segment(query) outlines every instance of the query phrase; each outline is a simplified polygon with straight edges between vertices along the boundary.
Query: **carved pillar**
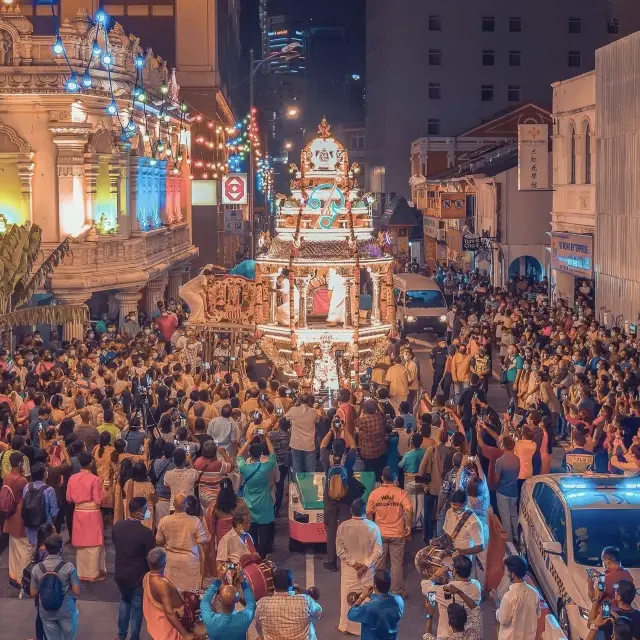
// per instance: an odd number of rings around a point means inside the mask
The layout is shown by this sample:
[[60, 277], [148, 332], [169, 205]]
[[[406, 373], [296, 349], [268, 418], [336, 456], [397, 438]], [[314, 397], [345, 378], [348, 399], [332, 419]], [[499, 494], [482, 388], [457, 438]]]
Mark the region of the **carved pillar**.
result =
[[269, 318], [268, 320], [269, 324], [276, 324], [277, 306], [277, 274], [273, 275], [269, 276], [270, 280], [269, 295]]
[[140, 291], [136, 289], [125, 289], [116, 291], [115, 298], [119, 304], [118, 326], [121, 327], [124, 323], [129, 313], [138, 311], [138, 303], [142, 296]]
[[377, 325], [381, 324], [380, 319], [380, 274], [375, 272], [371, 272], [372, 281], [373, 285], [372, 306], [371, 319], [373, 325]]
[[85, 225], [86, 214], [85, 203], [84, 170], [84, 147], [88, 140], [91, 125], [80, 123], [55, 123], [49, 127], [58, 151], [57, 164], [58, 190], [58, 222], [60, 238], [70, 235], [77, 236]]
[[130, 143], [126, 142], [121, 142], [118, 146], [119, 153], [118, 158], [118, 172], [119, 176], [118, 183], [118, 207], [117, 211], [118, 217], [117, 221], [120, 228], [118, 232], [126, 237], [130, 236], [132, 215], [130, 199], [130, 183], [129, 179], [130, 173], [130, 161], [129, 159], [131, 147]]
[[22, 154], [17, 163], [18, 172], [21, 184], [22, 210], [26, 220], [33, 221], [32, 210], [32, 180], [34, 165], [32, 157], [32, 152]]
[[184, 270], [184, 266], [181, 265], [169, 271], [168, 284], [168, 298], [173, 298], [177, 302], [181, 301], [178, 292], [179, 288], [183, 285]]
[[343, 323], [344, 328], [350, 327], [352, 322], [352, 297], [351, 293], [352, 289], [352, 278], [350, 277], [344, 276], [345, 292], [344, 308], [345, 310], [344, 325]]
[[139, 159], [133, 156], [129, 156], [129, 203], [131, 231], [139, 231], [140, 227], [137, 215], [137, 207], [139, 183]]
[[143, 305], [145, 313], [151, 318], [157, 307], [157, 302], [160, 300], [164, 300], [164, 294], [167, 282], [167, 279], [161, 277], [148, 282], [145, 288], [145, 293]]
[[113, 226], [119, 222], [120, 211], [121, 205], [119, 196], [120, 178], [120, 174], [119, 155], [115, 154], [110, 158], [108, 163], [109, 183], [109, 197], [113, 213], [113, 216], [110, 221]]
[[307, 277], [296, 278], [296, 285], [299, 291], [299, 317], [298, 326], [301, 328], [307, 328], [307, 298], [309, 282]]
[[[63, 341], [67, 341], [82, 340], [85, 332], [85, 326], [81, 323], [70, 322], [63, 324]], [[55, 295], [61, 304], [72, 304], [74, 305], [86, 303], [90, 296], [84, 292], [56, 292]]]
[[97, 156], [91, 153], [85, 153], [84, 158], [85, 184], [85, 222], [90, 225], [95, 219], [96, 211], [97, 181], [99, 169], [99, 164]]

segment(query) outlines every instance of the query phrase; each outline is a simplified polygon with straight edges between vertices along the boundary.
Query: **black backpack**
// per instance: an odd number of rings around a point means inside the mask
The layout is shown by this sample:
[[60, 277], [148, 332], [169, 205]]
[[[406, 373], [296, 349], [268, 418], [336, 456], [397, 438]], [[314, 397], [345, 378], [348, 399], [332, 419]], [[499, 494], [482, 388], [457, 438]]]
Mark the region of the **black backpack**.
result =
[[52, 571], [48, 571], [42, 562], [38, 564], [39, 570], [43, 573], [38, 590], [39, 602], [43, 609], [49, 611], [55, 611], [59, 610], [63, 603], [64, 597], [64, 593], [61, 580], [58, 574], [62, 567], [67, 564], [65, 560], [61, 560]]
[[23, 523], [27, 527], [36, 529], [46, 522], [46, 505], [44, 493], [48, 486], [46, 485], [35, 489], [33, 483], [29, 483], [27, 487], [27, 491], [23, 499], [22, 512]]

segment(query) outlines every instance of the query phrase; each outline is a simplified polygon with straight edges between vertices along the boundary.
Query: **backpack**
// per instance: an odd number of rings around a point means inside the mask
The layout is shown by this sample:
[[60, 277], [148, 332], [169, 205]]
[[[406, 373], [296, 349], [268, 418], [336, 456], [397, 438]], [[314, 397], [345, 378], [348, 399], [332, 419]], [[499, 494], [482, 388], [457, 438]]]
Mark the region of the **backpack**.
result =
[[44, 610], [51, 611], [57, 611], [62, 606], [65, 594], [62, 587], [62, 583], [58, 574], [62, 567], [67, 564], [63, 559], [52, 571], [47, 571], [45, 566], [41, 561], [38, 566], [43, 575], [40, 581], [38, 592], [40, 605]]
[[13, 491], [9, 485], [4, 484], [0, 490], [0, 512], [4, 513], [6, 517], [8, 517], [14, 514], [17, 508], [17, 502]]
[[330, 466], [327, 472], [327, 493], [330, 498], [337, 501], [343, 500], [347, 497], [349, 489], [348, 484], [348, 474], [346, 469], [344, 466], [346, 456], [343, 455], [339, 465]]
[[37, 528], [46, 523], [46, 506], [44, 493], [48, 486], [46, 485], [36, 489], [31, 482], [27, 487], [27, 491], [23, 498], [22, 517], [23, 521], [26, 527]]

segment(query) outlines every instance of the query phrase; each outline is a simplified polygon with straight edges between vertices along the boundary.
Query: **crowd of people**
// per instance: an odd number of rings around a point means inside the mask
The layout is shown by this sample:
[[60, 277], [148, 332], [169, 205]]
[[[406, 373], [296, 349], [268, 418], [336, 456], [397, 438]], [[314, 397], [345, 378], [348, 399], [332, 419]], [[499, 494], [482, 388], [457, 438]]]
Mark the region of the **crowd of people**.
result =
[[[541, 597], [527, 581], [527, 562], [506, 552], [506, 542], [517, 542], [518, 503], [522, 484], [534, 475], [550, 472], [553, 446], [566, 439], [565, 470], [638, 475], [640, 470], [639, 340], [595, 321], [590, 287], [585, 282], [573, 307], [562, 301], [550, 305], [545, 284], [513, 279], [505, 290], [494, 290], [480, 274], [439, 269], [434, 275], [448, 300], [447, 333], [430, 352], [432, 384], [425, 389], [426, 373], [406, 340], [398, 339], [369, 373], [371, 382], [356, 391], [341, 387], [331, 409], [317, 402], [310, 381], [281, 381], [255, 346], [242, 345], [246, 360], [239, 367], [228, 339], [221, 335], [211, 362], [202, 362], [202, 346], [176, 301], [160, 302], [151, 319], [130, 314], [121, 327], [103, 317], [80, 340], [65, 343], [28, 334], [14, 351], [0, 351], [0, 517], [9, 540], [9, 580], [19, 593], [35, 598], [35, 630], [37, 639], [74, 640], [79, 625], [76, 601], [84, 583], [114, 578], [120, 593], [117, 638], [139, 640], [143, 619], [152, 638], [250, 638], [315, 640], [314, 622], [323, 614], [318, 590], [297, 588], [290, 570], [272, 565], [274, 541], [288, 480], [301, 472], [323, 471], [324, 521], [327, 533], [326, 571], [340, 573], [340, 615], [337, 631], [374, 640], [397, 639], [407, 596], [405, 551], [412, 538], [423, 538], [426, 548], [414, 558], [427, 613], [426, 638], [484, 638], [480, 602], [495, 597], [500, 638], [534, 639]], [[612, 626], [596, 593], [590, 622], [621, 640], [638, 636], [638, 619], [623, 576], [613, 597], [620, 612]], [[487, 393], [492, 377], [502, 385], [509, 409], [502, 415], [490, 405]], [[452, 561], [434, 573], [429, 561], [434, 548], [448, 553]], [[259, 593], [254, 571], [271, 575], [274, 594]], [[111, 536], [115, 552], [114, 576], [107, 572], [104, 536]], [[377, 484], [369, 494], [353, 472], [371, 472]], [[62, 555], [65, 546], [74, 548], [76, 556]], [[625, 623], [635, 635], [624, 636]]]

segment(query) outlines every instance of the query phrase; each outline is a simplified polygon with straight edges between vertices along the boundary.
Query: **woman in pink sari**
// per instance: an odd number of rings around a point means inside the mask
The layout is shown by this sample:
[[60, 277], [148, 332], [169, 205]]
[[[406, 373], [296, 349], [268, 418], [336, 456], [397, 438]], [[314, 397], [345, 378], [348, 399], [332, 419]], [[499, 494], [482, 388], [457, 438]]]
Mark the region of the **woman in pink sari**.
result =
[[75, 504], [72, 534], [72, 543], [77, 549], [77, 571], [79, 579], [83, 581], [97, 581], [106, 579], [106, 560], [105, 556], [103, 522], [100, 506], [104, 496], [101, 479], [91, 473], [92, 456], [87, 452], [82, 452], [78, 457], [82, 470], [70, 477], [67, 488], [67, 501]]

